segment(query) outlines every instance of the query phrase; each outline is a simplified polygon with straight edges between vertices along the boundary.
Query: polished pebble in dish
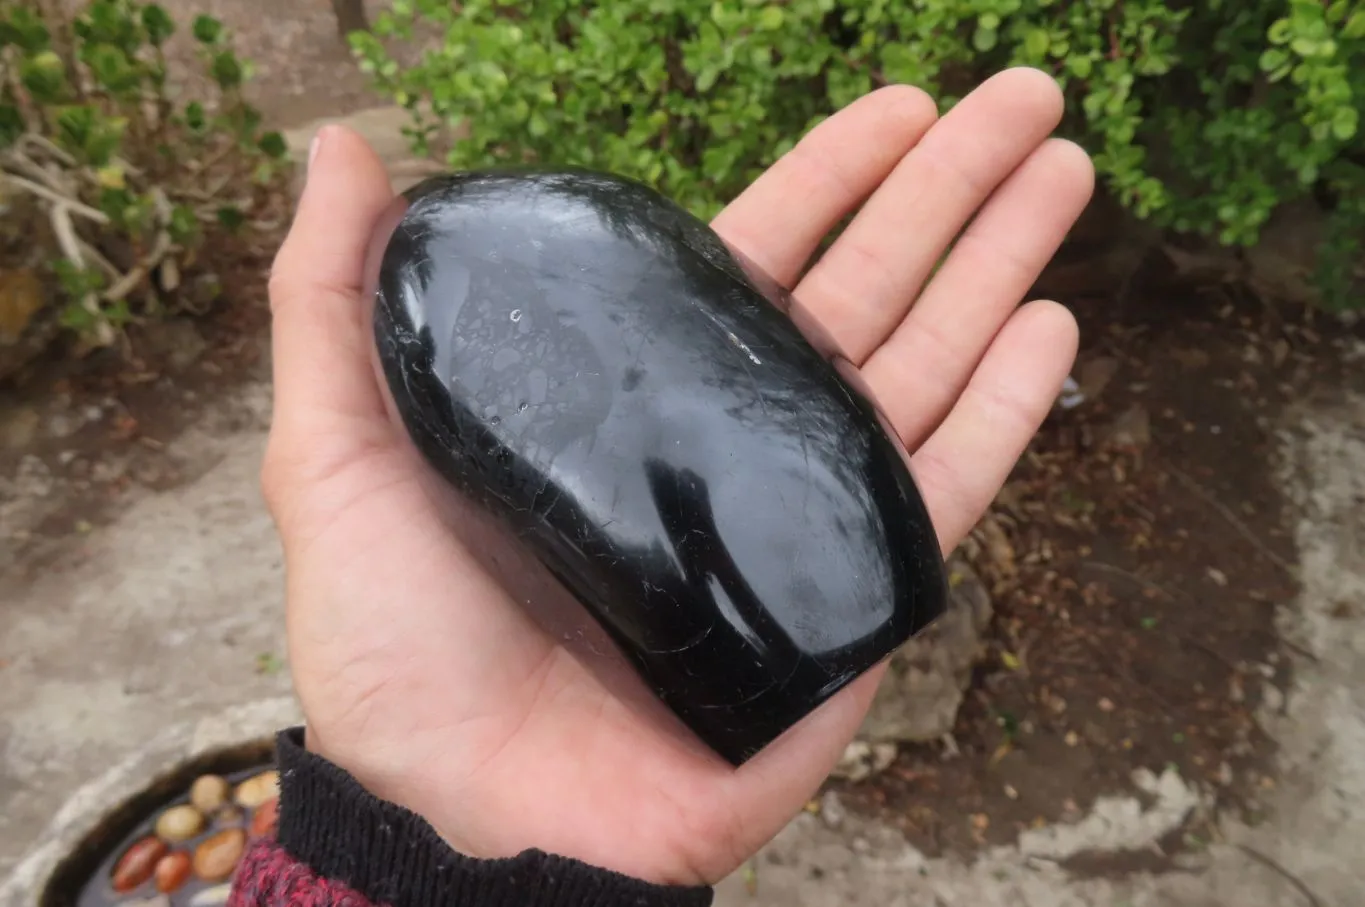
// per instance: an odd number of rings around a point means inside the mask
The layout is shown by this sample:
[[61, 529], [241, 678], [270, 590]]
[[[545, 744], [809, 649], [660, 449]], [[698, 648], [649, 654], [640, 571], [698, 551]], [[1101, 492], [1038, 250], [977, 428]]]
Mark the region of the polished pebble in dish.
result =
[[154, 827], [155, 833], [163, 840], [173, 844], [186, 841], [202, 832], [206, 825], [205, 815], [191, 804], [180, 804], [167, 809], [158, 818]]
[[207, 838], [196, 847], [192, 861], [194, 873], [200, 879], [210, 882], [217, 882], [225, 880], [230, 877], [244, 853], [247, 841], [245, 830], [237, 828], [220, 831]]
[[202, 775], [195, 780], [191, 786], [189, 795], [191, 804], [205, 815], [211, 816], [227, 803], [231, 791], [231, 787], [227, 780], [217, 775]]
[[119, 859], [113, 870], [111, 881], [113, 889], [117, 892], [129, 892], [151, 879], [158, 861], [170, 850], [165, 842], [153, 835], [141, 839], [130, 846]]
[[199, 891], [188, 900], [187, 907], [216, 907], [226, 903], [231, 893], [231, 884], [222, 884]]
[[277, 770], [269, 770], [249, 778], [238, 785], [234, 793], [234, 802], [238, 805], [249, 809], [253, 809], [270, 799], [279, 795], [279, 776]]
[[181, 851], [176, 851], [168, 854], [160, 859], [155, 866], [154, 875], [155, 886], [159, 892], [170, 894], [180, 889], [190, 877], [192, 869], [192, 860], [188, 853]]

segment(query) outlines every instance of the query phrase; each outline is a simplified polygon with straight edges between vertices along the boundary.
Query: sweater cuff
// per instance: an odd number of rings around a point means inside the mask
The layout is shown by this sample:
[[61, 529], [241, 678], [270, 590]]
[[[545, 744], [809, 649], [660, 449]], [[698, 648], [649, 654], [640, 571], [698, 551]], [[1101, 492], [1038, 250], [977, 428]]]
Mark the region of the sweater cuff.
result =
[[656, 885], [572, 859], [533, 850], [502, 859], [476, 859], [456, 853], [425, 820], [405, 808], [373, 796], [344, 770], [304, 748], [304, 729], [295, 727], [278, 734], [277, 753], [281, 790], [278, 830], [278, 845], [318, 875], [344, 884], [373, 903], [397, 907], [665, 907], [709, 907], [714, 893], [711, 888]]

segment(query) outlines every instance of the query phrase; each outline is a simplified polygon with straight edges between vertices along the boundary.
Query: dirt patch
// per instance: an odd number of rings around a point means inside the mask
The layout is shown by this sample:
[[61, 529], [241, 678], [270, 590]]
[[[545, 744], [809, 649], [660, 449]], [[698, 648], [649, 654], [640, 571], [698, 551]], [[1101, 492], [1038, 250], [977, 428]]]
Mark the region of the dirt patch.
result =
[[[1141, 766], [1159, 773], [1169, 765], [1216, 797], [1219, 807], [1256, 822], [1259, 799], [1275, 786], [1272, 742], [1257, 724], [1257, 710], [1280, 711], [1290, 677], [1275, 629], [1276, 610], [1294, 600], [1296, 554], [1274, 460], [1276, 416], [1288, 400], [1330, 395], [1340, 379], [1345, 347], [1340, 326], [1317, 328], [1311, 312], [1277, 312], [1225, 289], [1172, 285], [1150, 269], [1116, 306], [1112, 293], [1076, 302], [1085, 340], [1077, 371], [1087, 402], [1050, 418], [970, 545], [979, 570], [993, 581], [996, 613], [988, 650], [949, 742], [904, 751], [887, 772], [867, 784], [837, 786], [846, 804], [884, 817], [930, 856], [1013, 842], [1025, 828], [1079, 818], [1100, 795], [1132, 791], [1131, 773]], [[1162, 843], [1167, 852], [1208, 843], [1212, 816], [1200, 816]], [[1075, 872], [1121, 871], [1122, 866], [1081, 861]]]
[[264, 293], [268, 257], [259, 249], [253, 258], [235, 263], [223, 285], [233, 288], [214, 311], [199, 319], [182, 318], [131, 327], [124, 348], [100, 351], [83, 359], [53, 355], [16, 386], [0, 388], [0, 518], [4, 544], [0, 544], [0, 573], [13, 572], [20, 580], [46, 567], [57, 553], [119, 512], [121, 504], [139, 490], [162, 491], [191, 480], [213, 465], [212, 453], [191, 456], [170, 444], [190, 426], [203, 424], [210, 409], [218, 430], [233, 431], [233, 419], [245, 425], [257, 420], [255, 413], [229, 406], [234, 388], [266, 378], [268, 311]]

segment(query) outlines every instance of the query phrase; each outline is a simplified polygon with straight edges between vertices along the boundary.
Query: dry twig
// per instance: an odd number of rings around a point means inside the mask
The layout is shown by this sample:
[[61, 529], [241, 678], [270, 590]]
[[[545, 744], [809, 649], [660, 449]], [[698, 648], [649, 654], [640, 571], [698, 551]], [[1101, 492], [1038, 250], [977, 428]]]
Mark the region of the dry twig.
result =
[[1297, 576], [1296, 568], [1272, 550], [1230, 509], [1220, 502], [1193, 478], [1174, 466], [1168, 466], [1168, 471], [1178, 479], [1216, 511], [1241, 535], [1263, 555], [1291, 576]]
[[52, 204], [66, 209], [98, 224], [105, 225], [109, 223], [108, 215], [72, 197], [64, 195], [24, 177], [9, 172], [0, 172], [0, 179], [18, 188], [40, 197]]
[[1310, 907], [1324, 907], [1323, 903], [1309, 887], [1297, 876], [1272, 858], [1246, 845], [1236, 844], [1239, 849], [1255, 860], [1278, 874], [1287, 881], [1305, 897]]

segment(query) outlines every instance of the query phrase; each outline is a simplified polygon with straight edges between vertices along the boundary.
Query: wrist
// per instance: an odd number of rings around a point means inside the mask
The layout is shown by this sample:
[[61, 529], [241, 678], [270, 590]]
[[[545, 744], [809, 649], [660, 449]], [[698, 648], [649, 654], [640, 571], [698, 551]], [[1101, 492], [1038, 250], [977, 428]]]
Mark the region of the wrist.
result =
[[437, 904], [477, 905], [518, 903], [530, 907], [626, 907], [707, 907], [713, 897], [710, 888], [657, 885], [564, 857], [530, 849], [508, 858], [481, 859], [457, 852], [420, 816], [365, 789], [352, 775], [316, 751], [325, 749], [296, 729], [282, 733], [277, 744], [282, 781], [278, 840], [282, 849], [323, 877], [339, 881], [359, 892], [372, 903], [396, 907], [433, 907]]

